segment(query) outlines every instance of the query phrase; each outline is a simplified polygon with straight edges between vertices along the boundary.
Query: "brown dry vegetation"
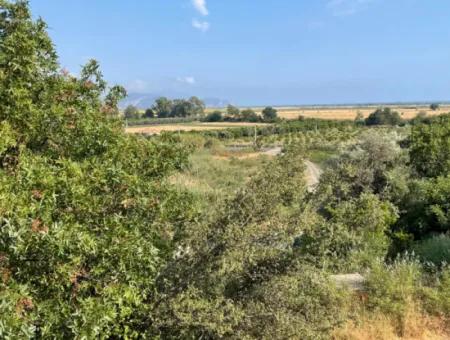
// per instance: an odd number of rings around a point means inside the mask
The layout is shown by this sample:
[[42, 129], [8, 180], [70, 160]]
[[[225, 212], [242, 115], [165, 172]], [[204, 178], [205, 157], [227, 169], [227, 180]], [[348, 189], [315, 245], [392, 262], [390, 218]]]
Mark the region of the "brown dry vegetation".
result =
[[162, 132], [190, 131], [222, 130], [223, 129], [237, 127], [259, 126], [266, 125], [263, 123], [258, 123], [239, 122], [235, 123], [206, 123], [184, 124], [157, 125], [139, 126], [130, 127], [125, 130], [129, 133], [158, 134]]
[[399, 322], [393, 318], [382, 314], [372, 315], [365, 317], [358, 322], [350, 321], [340, 328], [334, 331], [333, 339], [338, 340], [398, 340], [402, 339], [413, 340], [442, 340], [450, 338], [450, 330], [448, 322], [444, 317], [430, 316], [424, 314], [411, 307], [401, 322], [403, 329], [397, 329]]

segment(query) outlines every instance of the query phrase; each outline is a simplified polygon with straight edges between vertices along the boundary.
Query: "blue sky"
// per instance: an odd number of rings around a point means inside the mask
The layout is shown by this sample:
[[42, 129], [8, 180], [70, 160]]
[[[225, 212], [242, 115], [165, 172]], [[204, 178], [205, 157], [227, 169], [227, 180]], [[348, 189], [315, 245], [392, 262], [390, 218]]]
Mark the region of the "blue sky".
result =
[[194, 95], [221, 98], [240, 105], [278, 105], [450, 100], [450, 1], [446, 0], [126, 0], [80, 0], [72, 1], [50, 0], [30, 0], [34, 15], [43, 17], [50, 26], [50, 33], [56, 45], [62, 66], [75, 73], [86, 60], [94, 58], [100, 61], [106, 79], [112, 83], [120, 83], [133, 92], [178, 96]]

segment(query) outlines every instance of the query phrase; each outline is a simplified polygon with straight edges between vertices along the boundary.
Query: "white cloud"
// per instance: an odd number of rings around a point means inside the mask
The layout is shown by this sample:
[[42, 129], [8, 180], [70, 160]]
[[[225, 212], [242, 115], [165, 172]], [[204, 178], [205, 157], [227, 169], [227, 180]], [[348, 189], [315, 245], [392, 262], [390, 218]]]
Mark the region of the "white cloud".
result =
[[331, 12], [335, 16], [347, 16], [356, 14], [362, 10], [366, 9], [369, 4], [376, 0], [328, 0], [327, 7]]
[[126, 87], [129, 92], [143, 93], [149, 90], [149, 85], [147, 82], [140, 79], [136, 79], [128, 84]]
[[196, 19], [193, 19], [192, 22], [192, 26], [197, 29], [203, 32], [207, 32], [209, 30], [210, 26], [209, 22], [205, 21], [200, 21]]
[[194, 7], [201, 15], [206, 16], [209, 14], [206, 3], [206, 0], [191, 0]]
[[179, 83], [189, 84], [190, 85], [194, 85], [196, 82], [195, 78], [191, 76], [186, 76], [188, 77], [178, 77], [177, 80]]

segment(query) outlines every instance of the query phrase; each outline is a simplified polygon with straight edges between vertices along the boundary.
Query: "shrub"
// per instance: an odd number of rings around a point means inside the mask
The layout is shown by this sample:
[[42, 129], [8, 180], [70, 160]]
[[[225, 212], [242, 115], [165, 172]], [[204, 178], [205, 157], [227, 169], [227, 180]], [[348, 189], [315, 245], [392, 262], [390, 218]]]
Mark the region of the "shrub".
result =
[[140, 113], [137, 107], [133, 106], [134, 105], [130, 105], [124, 110], [124, 114], [125, 118], [129, 119], [138, 118], [140, 117]]
[[260, 117], [258, 116], [254, 110], [250, 109], [246, 109], [241, 112], [240, 119], [241, 121], [252, 122], [256, 122], [260, 121]]
[[366, 287], [368, 295], [368, 307], [373, 310], [382, 312], [384, 314], [393, 315], [401, 321], [409, 307], [418, 299], [420, 293], [422, 276], [422, 270], [420, 265], [417, 261], [406, 259], [397, 259], [392, 265], [387, 265], [381, 262], [375, 262], [366, 278]]
[[450, 173], [450, 114], [438, 117], [432, 120], [427, 124], [419, 124], [412, 127], [411, 135], [409, 139], [410, 145], [410, 157], [412, 165], [420, 176], [431, 177], [445, 176]]
[[438, 110], [440, 107], [441, 106], [437, 103], [433, 103], [430, 105], [430, 109], [434, 111]]
[[223, 121], [223, 116], [221, 111], [215, 111], [213, 112], [208, 114], [205, 119], [206, 122], [218, 122]]
[[276, 120], [277, 118], [277, 110], [271, 107], [267, 107], [263, 109], [262, 114], [264, 121], [272, 122]]
[[444, 264], [450, 264], [450, 237], [446, 235], [438, 235], [418, 242], [413, 248], [414, 253], [418, 256], [420, 260], [427, 263], [431, 263], [437, 266], [441, 266]]
[[385, 109], [379, 108], [381, 109], [378, 109], [367, 117], [365, 121], [367, 126], [378, 125], [400, 125], [403, 121], [398, 112], [394, 111], [393, 111], [389, 108], [383, 108]]

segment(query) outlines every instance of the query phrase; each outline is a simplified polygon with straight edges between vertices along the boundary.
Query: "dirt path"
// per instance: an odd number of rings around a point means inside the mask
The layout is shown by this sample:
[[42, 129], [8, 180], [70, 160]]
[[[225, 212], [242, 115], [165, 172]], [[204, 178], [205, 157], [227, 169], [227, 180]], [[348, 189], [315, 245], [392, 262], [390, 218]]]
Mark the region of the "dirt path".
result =
[[316, 164], [308, 160], [305, 161], [306, 169], [306, 179], [309, 192], [313, 192], [319, 182], [322, 171]]
[[[305, 160], [306, 170], [306, 178], [308, 189], [308, 191], [313, 192], [316, 188], [320, 180], [320, 176], [321, 176], [323, 171], [314, 163], [308, 160]], [[282, 153], [282, 147], [276, 147], [265, 151], [260, 154], [262, 154], [270, 156], [276, 156]]]
[[[319, 181], [323, 171], [321, 170], [319, 166], [309, 160], [305, 160], [306, 169], [305, 174], [306, 172], [306, 180], [309, 193], [310, 192], [314, 192]], [[257, 157], [261, 155], [265, 155], [274, 157], [280, 155], [282, 152], [282, 147], [274, 147], [264, 151], [247, 154], [241, 156], [236, 158], [244, 159], [248, 158]]]

